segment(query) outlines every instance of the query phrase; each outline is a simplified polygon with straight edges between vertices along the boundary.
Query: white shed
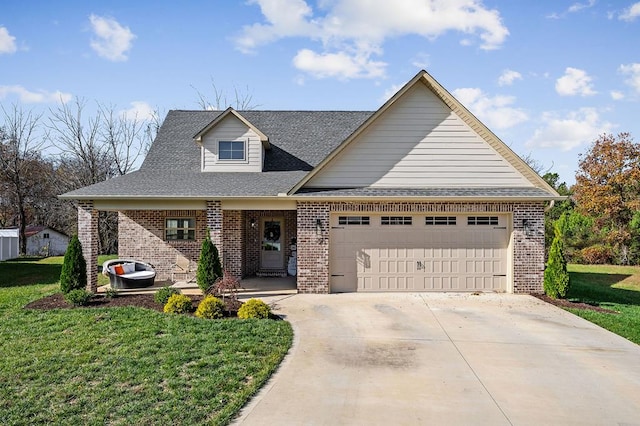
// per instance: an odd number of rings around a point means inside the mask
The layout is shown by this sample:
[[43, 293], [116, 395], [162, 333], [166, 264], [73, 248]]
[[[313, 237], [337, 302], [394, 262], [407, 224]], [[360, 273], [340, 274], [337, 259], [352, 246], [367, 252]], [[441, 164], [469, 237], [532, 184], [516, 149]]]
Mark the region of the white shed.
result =
[[25, 234], [27, 241], [26, 250], [26, 254], [32, 256], [60, 256], [65, 254], [69, 241], [69, 237], [65, 234], [50, 227], [38, 226], [27, 226]]
[[19, 251], [19, 229], [0, 229], [0, 261], [3, 261], [9, 259], [17, 258]]

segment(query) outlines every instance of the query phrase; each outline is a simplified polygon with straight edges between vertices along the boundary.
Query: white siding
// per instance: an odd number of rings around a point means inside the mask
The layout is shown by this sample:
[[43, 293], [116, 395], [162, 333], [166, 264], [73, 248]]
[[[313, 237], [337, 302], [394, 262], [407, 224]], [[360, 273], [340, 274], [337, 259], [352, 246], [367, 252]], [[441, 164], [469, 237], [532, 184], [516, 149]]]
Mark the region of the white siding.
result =
[[533, 185], [429, 90], [423, 85], [417, 84], [385, 112], [364, 132], [304, 186], [309, 187], [380, 187], [401, 188], [434, 187], [528, 187]]
[[[202, 171], [229, 172], [261, 172], [263, 160], [263, 147], [258, 135], [238, 119], [232, 115], [228, 115], [216, 126], [203, 136], [202, 141], [203, 145], [202, 150]], [[218, 161], [218, 140], [229, 141], [237, 141], [244, 140], [247, 144], [245, 161]]]
[[[45, 228], [45, 229], [27, 238], [27, 255], [42, 256], [60, 256], [65, 254], [69, 243], [69, 237], [49, 228]], [[48, 238], [45, 238], [45, 234], [48, 234]]]

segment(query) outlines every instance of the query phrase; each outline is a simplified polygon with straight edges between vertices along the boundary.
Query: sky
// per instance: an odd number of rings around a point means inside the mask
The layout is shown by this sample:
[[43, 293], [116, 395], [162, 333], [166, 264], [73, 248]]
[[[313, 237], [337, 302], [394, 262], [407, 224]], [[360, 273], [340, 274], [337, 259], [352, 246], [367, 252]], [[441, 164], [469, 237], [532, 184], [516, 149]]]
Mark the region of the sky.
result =
[[115, 1], [103, 2], [70, 1], [3, 0], [0, 9], [0, 104], [7, 109], [15, 104], [45, 114], [58, 104], [82, 97], [91, 105], [110, 105], [126, 116], [145, 118], [155, 110], [164, 114], [171, 109], [199, 109], [199, 93], [212, 102], [216, 98], [213, 86], [232, 103], [236, 93], [249, 98], [254, 109], [279, 110], [376, 110], [419, 71], [425, 69], [519, 155], [528, 156], [569, 184], [574, 182], [579, 158], [600, 134], [628, 132], [640, 142], [640, 1], [563, 0], [305, 0]]

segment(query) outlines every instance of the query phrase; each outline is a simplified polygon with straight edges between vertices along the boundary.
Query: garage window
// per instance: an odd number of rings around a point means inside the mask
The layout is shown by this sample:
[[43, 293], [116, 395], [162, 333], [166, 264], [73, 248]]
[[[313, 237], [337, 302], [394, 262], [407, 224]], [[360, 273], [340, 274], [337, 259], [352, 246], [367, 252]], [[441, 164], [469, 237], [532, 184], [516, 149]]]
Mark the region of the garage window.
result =
[[425, 219], [425, 225], [431, 226], [436, 225], [434, 226], [441, 225], [456, 225], [456, 217], [454, 216], [450, 217], [444, 216], [427, 216]]
[[498, 225], [498, 217], [496, 216], [469, 216], [468, 219], [468, 225]]
[[339, 225], [370, 225], [370, 217], [368, 216], [340, 216], [339, 219]]
[[412, 225], [412, 217], [410, 216], [382, 216], [381, 219], [381, 225]]

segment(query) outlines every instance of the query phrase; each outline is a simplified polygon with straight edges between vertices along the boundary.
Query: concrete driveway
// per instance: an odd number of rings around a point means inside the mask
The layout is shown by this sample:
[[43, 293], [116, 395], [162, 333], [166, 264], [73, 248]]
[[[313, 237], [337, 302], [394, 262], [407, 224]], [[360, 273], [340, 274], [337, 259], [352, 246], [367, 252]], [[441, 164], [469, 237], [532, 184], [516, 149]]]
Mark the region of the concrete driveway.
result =
[[336, 294], [332, 295], [294, 295], [277, 302], [276, 310], [294, 325], [296, 338], [293, 347], [278, 371], [256, 397], [244, 408], [236, 422], [245, 425], [283, 424], [332, 425], [340, 424], [529, 425], [640, 425], [640, 347], [588, 322], [530, 296], [497, 294]]

